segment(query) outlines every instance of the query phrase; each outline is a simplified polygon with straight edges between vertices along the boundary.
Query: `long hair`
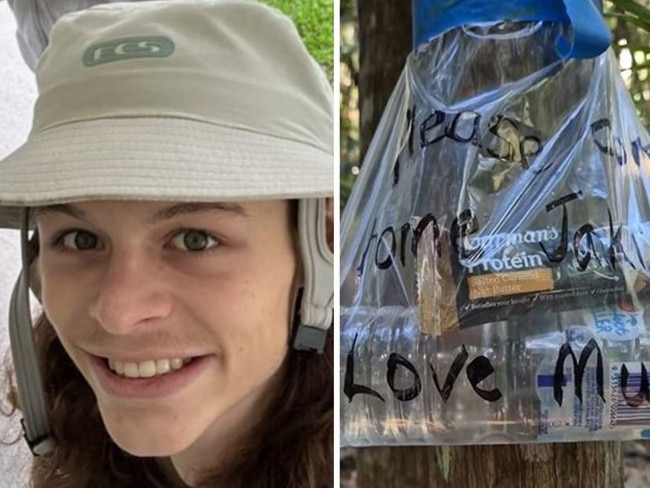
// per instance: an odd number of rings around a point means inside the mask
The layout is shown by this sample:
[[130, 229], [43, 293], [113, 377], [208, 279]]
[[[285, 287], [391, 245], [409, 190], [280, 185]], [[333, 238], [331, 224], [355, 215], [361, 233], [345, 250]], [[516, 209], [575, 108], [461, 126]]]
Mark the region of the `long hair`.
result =
[[[326, 488], [333, 486], [333, 335], [330, 329], [325, 350], [322, 354], [289, 350], [280, 371], [281, 383], [260, 421], [241, 439], [232, 439], [236, 447], [226, 460], [214, 460], [221, 468], [205, 475], [194, 486], [201, 488], [227, 487], [232, 488]], [[45, 316], [41, 315], [34, 328], [38, 359], [43, 377], [48, 412], [56, 447], [53, 453], [33, 459], [32, 486], [36, 488], [164, 488], [174, 488], [187, 486], [157, 458], [136, 457], [123, 451], [112, 441], [101, 419], [94, 394], [63, 348], [53, 328]], [[15, 404], [15, 395], [10, 395], [9, 401]]]

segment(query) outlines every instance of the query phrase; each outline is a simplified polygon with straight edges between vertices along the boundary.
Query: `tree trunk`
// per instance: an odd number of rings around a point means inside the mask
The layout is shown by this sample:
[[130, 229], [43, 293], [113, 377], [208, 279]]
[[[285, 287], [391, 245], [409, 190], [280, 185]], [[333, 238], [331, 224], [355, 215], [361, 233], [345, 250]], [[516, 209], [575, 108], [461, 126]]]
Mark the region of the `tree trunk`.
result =
[[[533, 488], [623, 488], [623, 467], [620, 443], [602, 443], [529, 444], [525, 445], [485, 446], [370, 448], [357, 450], [357, 487], [362, 488]], [[363, 158], [390, 94], [403, 67], [406, 56], [411, 48], [410, 2], [406, 0], [379, 1], [375, 0], [358, 0], [360, 55], [359, 93], [361, 154]]]
[[623, 488], [623, 479], [620, 443], [602, 443], [531, 444], [525, 445], [442, 447], [371, 448], [359, 450], [357, 454], [357, 487], [362, 488], [430, 488], [547, 488]]
[[388, 99], [403, 67], [405, 59], [411, 48], [411, 19], [410, 0], [358, 0], [359, 40], [359, 78], [358, 83], [359, 93], [360, 129], [360, 161], [362, 161]]

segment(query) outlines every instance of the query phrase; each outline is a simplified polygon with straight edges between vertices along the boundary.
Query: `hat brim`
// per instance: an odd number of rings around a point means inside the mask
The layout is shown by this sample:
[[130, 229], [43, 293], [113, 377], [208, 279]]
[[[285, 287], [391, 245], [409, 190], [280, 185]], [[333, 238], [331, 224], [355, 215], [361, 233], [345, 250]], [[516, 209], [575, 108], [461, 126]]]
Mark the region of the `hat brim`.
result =
[[31, 136], [25, 144], [0, 163], [0, 227], [18, 228], [20, 207], [92, 200], [222, 201], [310, 198], [324, 197], [333, 195], [333, 155], [322, 149], [302, 143], [245, 130], [188, 119], [164, 117], [129, 117], [93, 120], [64, 124]]

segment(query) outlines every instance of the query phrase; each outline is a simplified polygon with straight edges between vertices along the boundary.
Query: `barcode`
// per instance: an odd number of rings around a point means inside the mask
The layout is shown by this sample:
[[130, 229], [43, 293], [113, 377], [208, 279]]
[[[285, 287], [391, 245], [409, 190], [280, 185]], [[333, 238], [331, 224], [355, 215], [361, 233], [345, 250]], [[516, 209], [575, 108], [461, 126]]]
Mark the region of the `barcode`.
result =
[[620, 373], [616, 372], [611, 376], [612, 388], [615, 392], [614, 401], [612, 412], [611, 425], [624, 427], [629, 426], [647, 426], [650, 422], [650, 405], [643, 396], [636, 400], [637, 395], [640, 395], [641, 389], [641, 372], [629, 372], [625, 394], [629, 400], [625, 399], [621, 386]]

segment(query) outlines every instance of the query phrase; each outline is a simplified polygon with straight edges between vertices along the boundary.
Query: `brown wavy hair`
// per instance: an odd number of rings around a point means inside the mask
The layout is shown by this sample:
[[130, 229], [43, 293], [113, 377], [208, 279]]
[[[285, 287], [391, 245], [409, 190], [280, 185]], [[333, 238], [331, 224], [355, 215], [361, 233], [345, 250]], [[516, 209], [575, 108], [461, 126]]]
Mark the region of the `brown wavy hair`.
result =
[[[259, 423], [253, 426], [245, 438], [231, 440], [233, 448], [228, 459], [214, 460], [224, 467], [205, 475], [194, 487], [263, 488], [326, 488], [333, 487], [333, 333], [330, 329], [324, 354], [290, 349], [280, 370], [281, 387], [276, 391]], [[174, 488], [186, 487], [166, 459], [136, 457], [125, 452], [112, 441], [102, 422], [93, 392], [63, 348], [53, 328], [45, 316], [41, 315], [35, 324], [34, 333], [52, 431], [56, 446], [51, 454], [34, 458], [32, 473], [32, 487], [39, 488]], [[15, 408], [19, 408], [12, 374], [7, 379], [10, 383], [8, 400]]]

